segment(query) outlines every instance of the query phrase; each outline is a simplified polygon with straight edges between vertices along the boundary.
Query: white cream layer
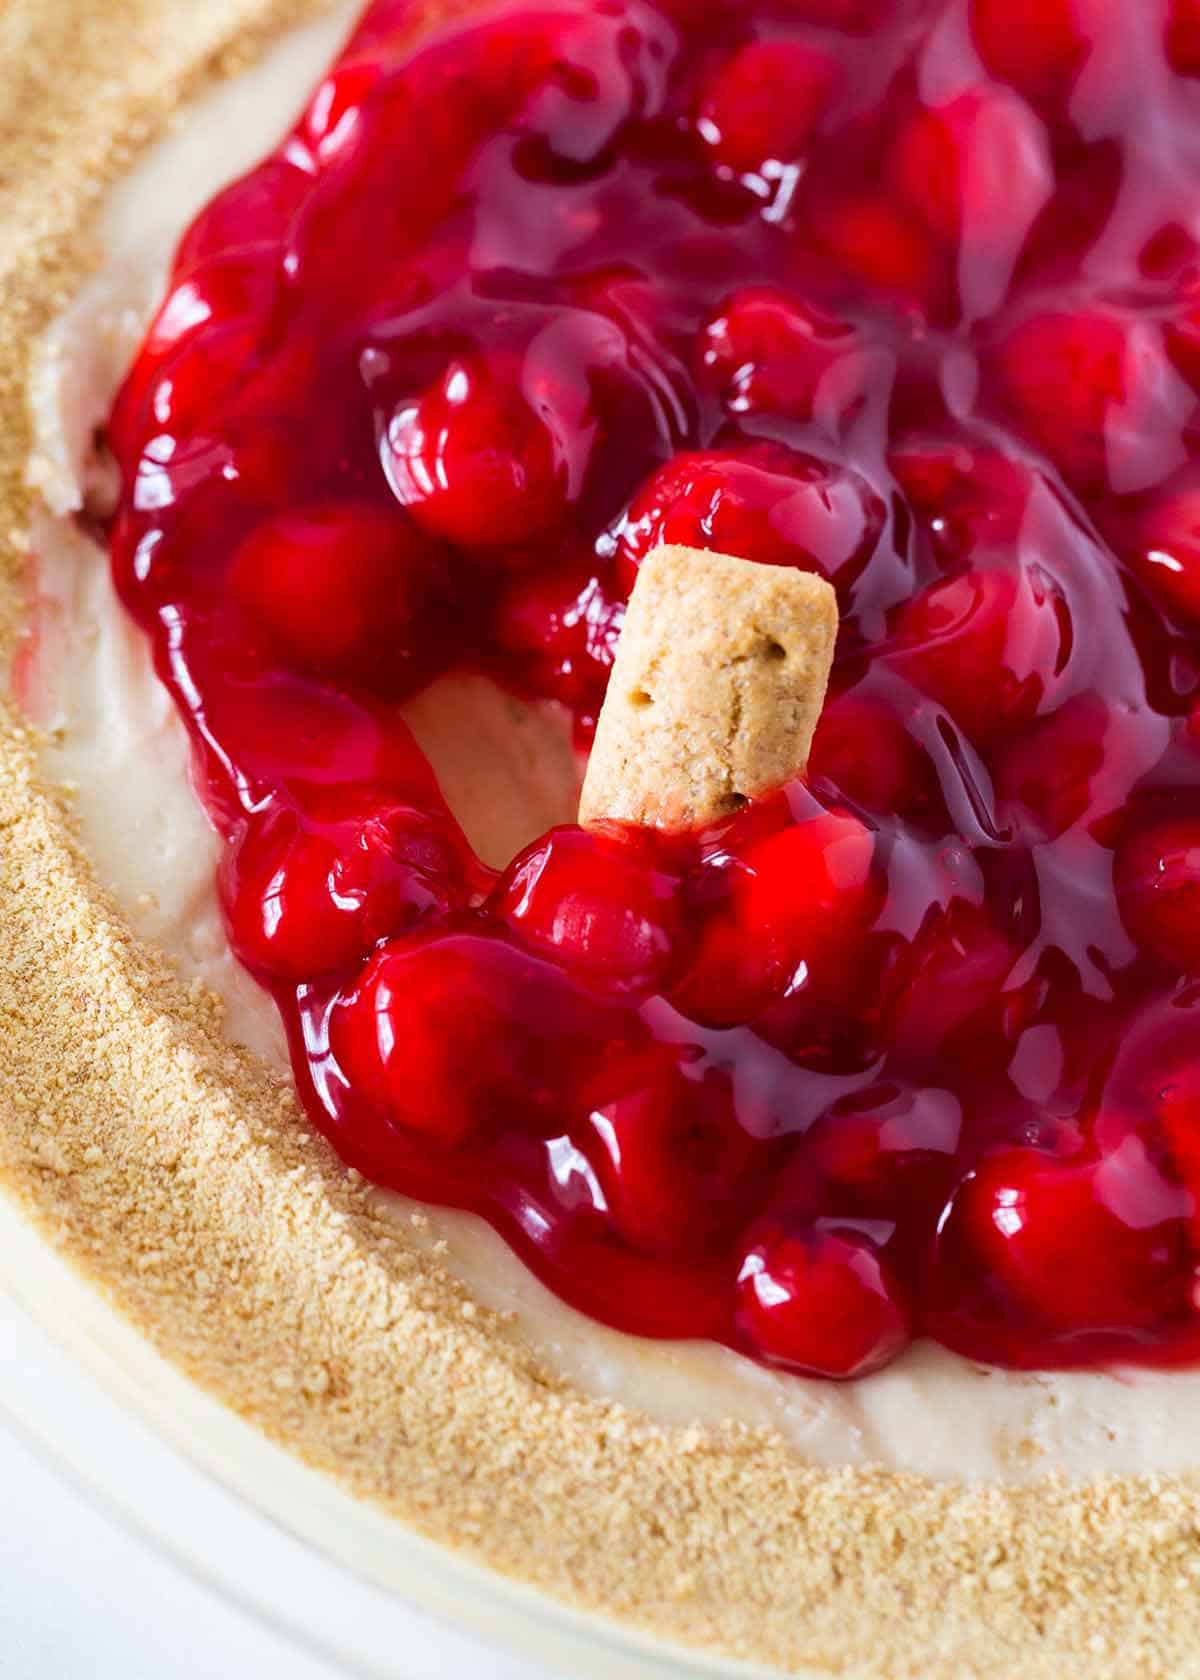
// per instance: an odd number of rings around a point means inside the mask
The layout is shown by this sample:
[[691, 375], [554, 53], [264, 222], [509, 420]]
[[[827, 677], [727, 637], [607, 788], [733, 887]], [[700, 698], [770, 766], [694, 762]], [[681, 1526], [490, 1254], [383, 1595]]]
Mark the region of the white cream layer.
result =
[[[187, 223], [212, 195], [271, 147], [333, 56], [358, 6], [341, 6], [328, 21], [292, 34], [263, 64], [205, 98], [112, 196], [104, 219], [104, 268], [45, 337], [32, 382], [38, 441], [28, 470], [45, 504], [34, 531], [36, 607], [26, 656], [19, 664], [24, 703], [50, 733], [44, 768], [73, 791], [83, 838], [97, 869], [135, 928], [227, 1001], [229, 1031], [278, 1071], [285, 1066], [283, 1035], [272, 1002], [233, 962], [215, 899], [214, 874], [220, 846], [192, 790], [184, 728], [151, 668], [146, 641], [125, 618], [113, 594], [105, 556], [72, 522], [87, 497], [103, 493], [92, 442], [161, 290], [173, 247]], [[1200, 1463], [1200, 1373], [1022, 1375], [981, 1369], [932, 1346], [918, 1346], [874, 1379], [841, 1386], [778, 1376], [711, 1345], [649, 1343], [598, 1327], [543, 1290], [481, 1221], [388, 1197], [389, 1204], [464, 1277], [481, 1300], [512, 1313], [512, 1329], [585, 1390], [639, 1407], [662, 1421], [715, 1425], [730, 1419], [777, 1429], [808, 1458], [823, 1465], [880, 1465], [946, 1477], [1024, 1479], [1053, 1468], [1077, 1476], [1108, 1470], [1174, 1470]], [[482, 851], [496, 862], [573, 809], [575, 767], [561, 724], [550, 712], [515, 706], [478, 680], [440, 685], [413, 708], [412, 722], [437, 767], [448, 796]]]

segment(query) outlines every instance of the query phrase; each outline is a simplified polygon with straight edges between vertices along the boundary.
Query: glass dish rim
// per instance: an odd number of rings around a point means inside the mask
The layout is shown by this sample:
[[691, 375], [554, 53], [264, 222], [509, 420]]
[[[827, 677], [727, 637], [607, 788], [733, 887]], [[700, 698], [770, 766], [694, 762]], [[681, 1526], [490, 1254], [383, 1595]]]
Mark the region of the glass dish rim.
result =
[[[33, 1321], [43, 1336], [119, 1410], [203, 1478], [334, 1569], [371, 1588], [395, 1609], [417, 1610], [442, 1627], [577, 1680], [682, 1680], [686, 1677], [769, 1677], [775, 1670], [659, 1641], [639, 1630], [571, 1606], [426, 1538], [398, 1518], [362, 1500], [242, 1419], [165, 1359], [94, 1285], [61, 1256], [15, 1201], [0, 1187], [0, 1292]], [[200, 1557], [179, 1534], [140, 1512], [87, 1455], [29, 1417], [0, 1388], [0, 1413], [26, 1443], [93, 1506], [150, 1545], [201, 1586], [272, 1632], [365, 1680], [408, 1680], [408, 1670], [319, 1638], [304, 1618], [276, 1604], [250, 1580], [233, 1581], [214, 1560]], [[805, 1671], [791, 1670], [792, 1680], [805, 1680]], [[807, 1680], [824, 1680], [810, 1669]]]

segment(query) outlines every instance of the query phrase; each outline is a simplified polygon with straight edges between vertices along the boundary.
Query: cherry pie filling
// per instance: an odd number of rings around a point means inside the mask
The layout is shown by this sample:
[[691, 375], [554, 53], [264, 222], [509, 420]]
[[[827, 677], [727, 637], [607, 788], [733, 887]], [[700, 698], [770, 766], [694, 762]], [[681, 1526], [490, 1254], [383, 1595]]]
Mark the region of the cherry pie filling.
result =
[[[279, 1002], [304, 1104], [347, 1162], [380, 1185], [483, 1214], [555, 1291], [591, 1315], [646, 1336], [714, 1338], [770, 1364], [836, 1378], [873, 1371], [920, 1335], [998, 1365], [1176, 1364], [1200, 1359], [1200, 12], [1195, 0], [532, 0], [468, 10], [430, 32], [419, 0], [378, 0], [280, 150], [208, 207], [181, 242], [168, 294], [110, 418], [124, 489], [109, 532], [115, 580], [192, 732], [205, 802], [227, 845], [220, 884], [234, 950]], [[518, 695], [568, 707], [586, 749], [639, 563], [661, 541], [818, 571], [837, 588], [842, 621], [832, 684], [806, 778], [698, 833], [557, 827], [496, 873], [474, 855], [402, 717], [402, 704], [446, 671], [481, 670]]]

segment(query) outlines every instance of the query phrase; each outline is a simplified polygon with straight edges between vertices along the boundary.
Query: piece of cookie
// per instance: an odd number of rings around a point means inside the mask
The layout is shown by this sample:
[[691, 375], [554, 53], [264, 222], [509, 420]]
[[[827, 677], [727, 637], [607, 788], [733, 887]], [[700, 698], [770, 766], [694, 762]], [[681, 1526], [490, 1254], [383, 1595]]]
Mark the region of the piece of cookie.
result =
[[828, 682], [838, 624], [835, 590], [814, 574], [679, 546], [657, 548], [642, 564], [629, 605], [582, 792], [579, 821], [587, 826], [608, 820], [671, 827], [695, 826], [725, 816], [804, 770]]

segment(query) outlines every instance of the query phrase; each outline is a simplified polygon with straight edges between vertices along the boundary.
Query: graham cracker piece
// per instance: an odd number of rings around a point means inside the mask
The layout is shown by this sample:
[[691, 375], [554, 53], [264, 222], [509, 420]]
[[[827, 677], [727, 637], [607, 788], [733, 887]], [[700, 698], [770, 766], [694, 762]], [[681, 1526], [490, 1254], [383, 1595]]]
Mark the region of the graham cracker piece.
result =
[[661, 827], [700, 825], [726, 815], [804, 771], [826, 691], [838, 626], [835, 591], [815, 574], [680, 546], [663, 546], [644, 559], [630, 601], [583, 788], [579, 819], [584, 825], [620, 820]]

